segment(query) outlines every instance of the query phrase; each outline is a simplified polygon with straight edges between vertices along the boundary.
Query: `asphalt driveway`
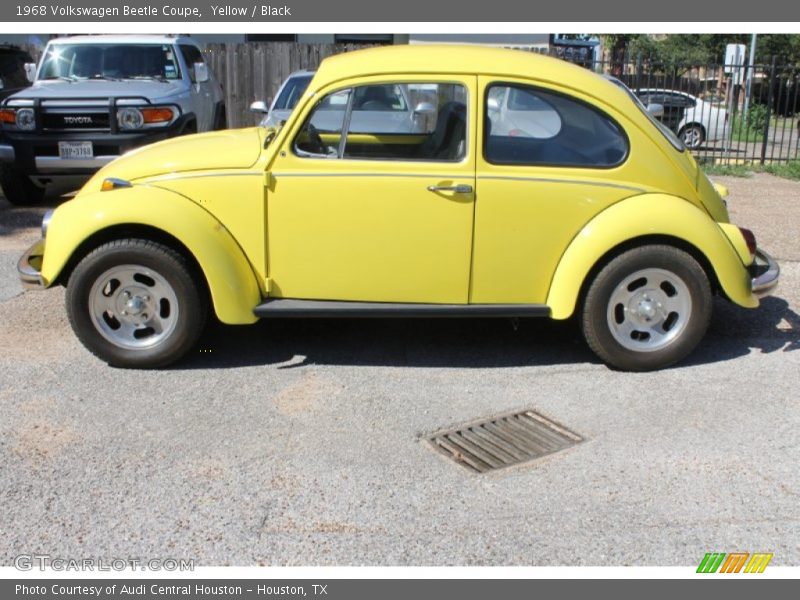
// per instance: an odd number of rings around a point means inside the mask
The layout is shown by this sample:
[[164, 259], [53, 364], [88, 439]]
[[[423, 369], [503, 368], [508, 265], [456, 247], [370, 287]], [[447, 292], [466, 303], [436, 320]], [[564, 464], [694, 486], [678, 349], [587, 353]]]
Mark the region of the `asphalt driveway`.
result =
[[[251, 327], [211, 327], [194, 354], [170, 370], [145, 372], [111, 369], [84, 350], [70, 331], [63, 308], [63, 289], [22, 293], [13, 266], [22, 249], [36, 238], [43, 207], [20, 209], [0, 200], [0, 564], [12, 564], [16, 555], [42, 552], [63, 557], [191, 557], [202, 565], [396, 565], [696, 565], [706, 552], [773, 551], [773, 564], [800, 565], [800, 404], [797, 391], [800, 357], [800, 185], [761, 174], [749, 179], [718, 178], [730, 186], [733, 220], [754, 229], [763, 246], [780, 260], [784, 278], [776, 294], [752, 312], [717, 301], [711, 330], [693, 357], [677, 367], [648, 375], [613, 372], [593, 358], [574, 325], [524, 321], [517, 331], [505, 320], [263, 322]], [[583, 435], [585, 443], [532, 464], [489, 475], [474, 475], [441, 457], [417, 439], [421, 433], [528, 406]]]

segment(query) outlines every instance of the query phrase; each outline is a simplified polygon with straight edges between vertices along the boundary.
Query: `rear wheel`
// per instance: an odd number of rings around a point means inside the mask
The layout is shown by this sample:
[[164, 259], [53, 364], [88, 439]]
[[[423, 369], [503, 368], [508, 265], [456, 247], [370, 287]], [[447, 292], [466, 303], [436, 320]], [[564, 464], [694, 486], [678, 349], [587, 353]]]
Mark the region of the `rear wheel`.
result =
[[703, 337], [711, 318], [712, 296], [710, 285], [703, 269], [690, 254], [670, 246], [654, 245], [632, 249], [613, 259], [598, 274], [589, 287], [583, 307], [582, 320], [583, 333], [591, 349], [606, 363], [621, 370], [646, 371], [666, 367], [682, 359], [692, 351]]
[[702, 126], [698, 124], [690, 124], [681, 129], [680, 137], [687, 148], [694, 149], [700, 147], [705, 140], [705, 132]]
[[77, 265], [68, 282], [66, 298], [67, 310], [71, 324], [77, 336], [90, 351], [113, 366], [137, 368], [148, 368], [164, 366], [177, 360], [193, 346], [205, 326], [207, 311], [205, 296], [185, 259], [172, 249], [154, 242], [140, 239], [126, 239], [108, 243], [91, 252]]
[[27, 206], [39, 203], [45, 198], [45, 189], [36, 185], [25, 175], [10, 165], [4, 165], [0, 170], [0, 186], [6, 199], [12, 204], [20, 206]]

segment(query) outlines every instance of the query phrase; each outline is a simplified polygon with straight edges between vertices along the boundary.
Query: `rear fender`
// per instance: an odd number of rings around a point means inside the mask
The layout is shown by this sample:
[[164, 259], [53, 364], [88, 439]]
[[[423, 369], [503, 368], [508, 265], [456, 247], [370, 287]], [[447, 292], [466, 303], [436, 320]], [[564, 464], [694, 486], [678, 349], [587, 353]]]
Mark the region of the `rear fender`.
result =
[[647, 236], [664, 236], [676, 239], [697, 249], [711, 266], [723, 291], [730, 300], [739, 305], [751, 308], [758, 306], [758, 301], [751, 291], [751, 276], [746, 268], [739, 241], [731, 238], [734, 232], [725, 230], [698, 207], [683, 199], [665, 194], [642, 194], [619, 202], [606, 209], [585, 225], [572, 241], [561, 258], [550, 285], [547, 302], [555, 319], [568, 319], [575, 310], [584, 283], [596, 265], [620, 246]]

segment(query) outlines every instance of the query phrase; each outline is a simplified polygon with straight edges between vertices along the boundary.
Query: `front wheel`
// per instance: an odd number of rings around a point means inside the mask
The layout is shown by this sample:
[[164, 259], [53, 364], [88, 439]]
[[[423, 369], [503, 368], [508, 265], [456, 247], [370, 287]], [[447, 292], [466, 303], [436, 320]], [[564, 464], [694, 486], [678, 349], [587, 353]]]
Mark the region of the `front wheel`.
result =
[[70, 322], [77, 336], [90, 351], [113, 366], [133, 368], [151, 368], [164, 366], [177, 360], [194, 345], [205, 325], [207, 310], [206, 298], [186, 260], [174, 250], [152, 241], [137, 239], [125, 239], [104, 244], [89, 254], [76, 266], [67, 284], [66, 305]]
[[712, 295], [708, 279], [703, 269], [691, 255], [672, 246], [652, 245], [629, 250], [610, 261], [597, 275], [591, 283], [585, 298], [582, 314], [582, 330], [589, 346], [606, 363], [621, 370], [646, 371], [664, 368], [684, 358], [695, 348], [705, 333], [711, 317]]

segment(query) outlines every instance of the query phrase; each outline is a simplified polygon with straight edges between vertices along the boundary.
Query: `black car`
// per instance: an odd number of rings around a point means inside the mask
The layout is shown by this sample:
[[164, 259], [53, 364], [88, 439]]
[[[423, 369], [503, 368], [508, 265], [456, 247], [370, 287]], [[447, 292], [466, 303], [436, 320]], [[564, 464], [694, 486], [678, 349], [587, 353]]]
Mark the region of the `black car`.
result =
[[16, 46], [8, 45], [0, 45], [0, 101], [14, 93], [30, 85], [24, 68], [26, 63], [33, 63], [34, 61], [30, 54], [26, 51]]

